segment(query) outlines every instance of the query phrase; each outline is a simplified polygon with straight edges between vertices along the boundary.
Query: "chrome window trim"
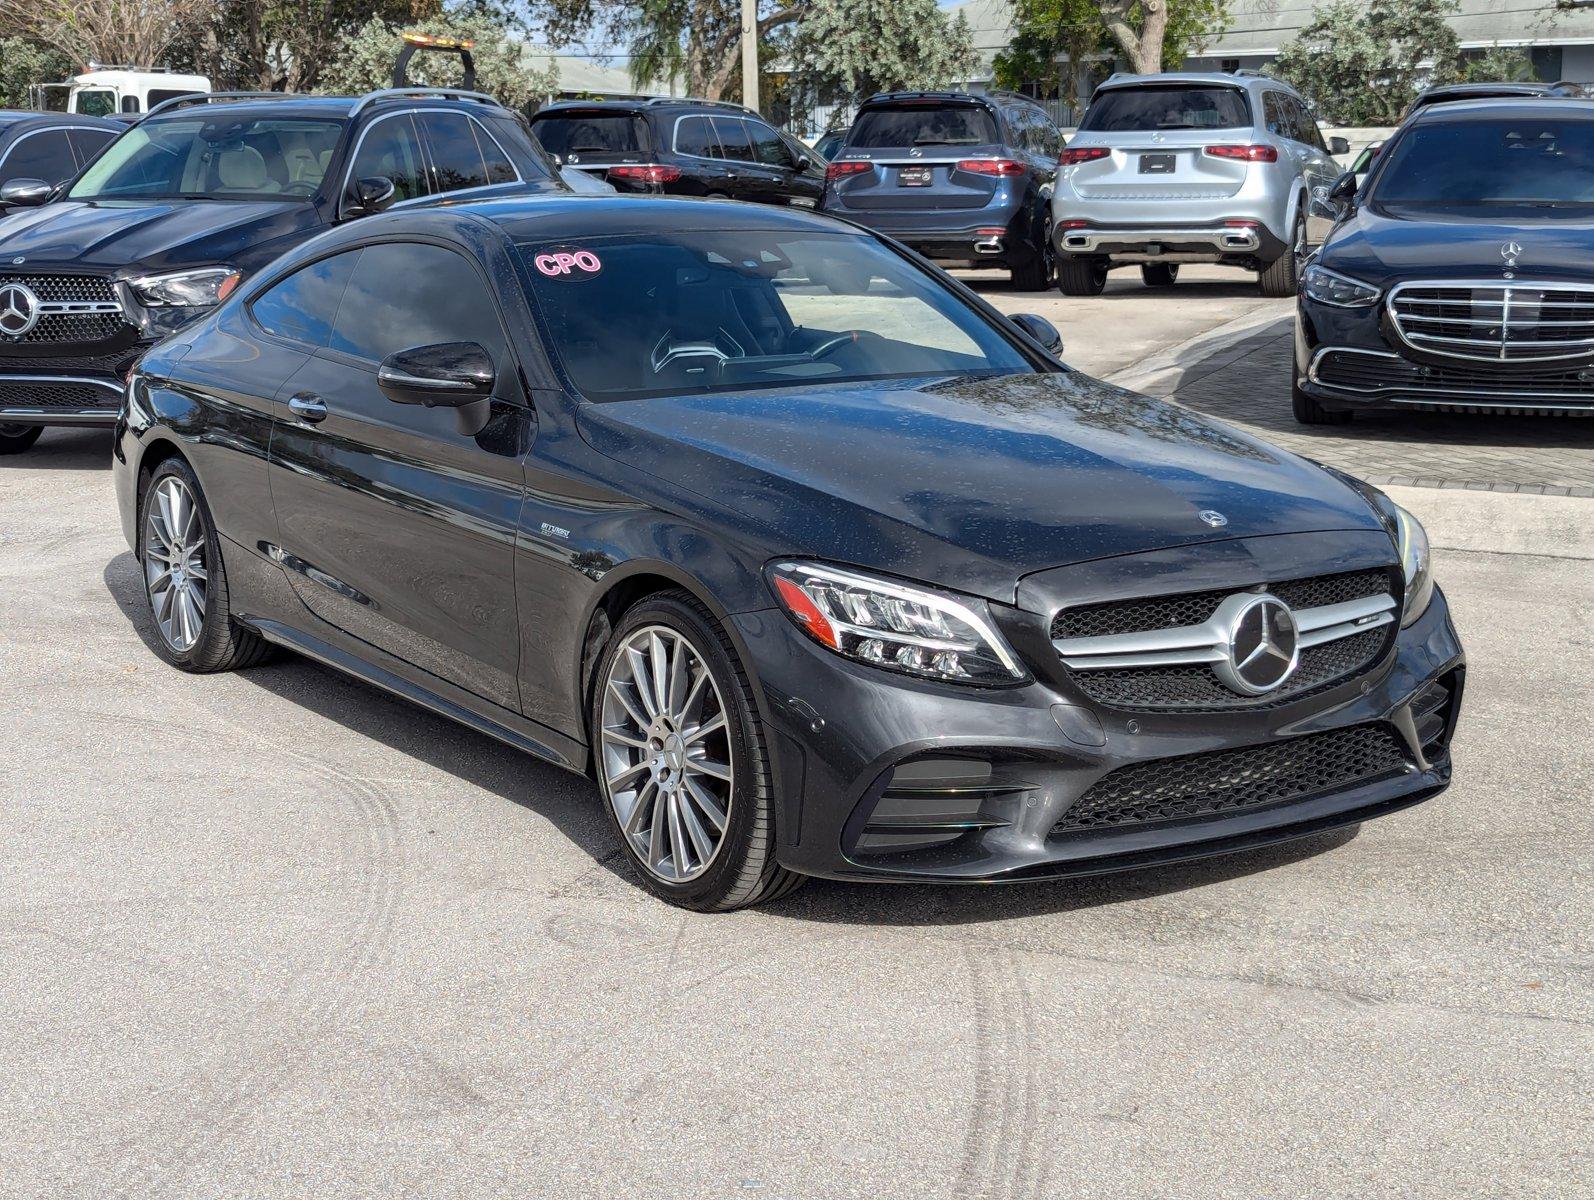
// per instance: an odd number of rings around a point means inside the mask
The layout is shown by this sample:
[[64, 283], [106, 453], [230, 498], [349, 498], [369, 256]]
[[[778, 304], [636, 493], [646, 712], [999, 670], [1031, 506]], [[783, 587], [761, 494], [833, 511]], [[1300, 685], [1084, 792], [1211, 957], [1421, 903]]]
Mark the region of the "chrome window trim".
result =
[[[480, 187], [506, 186], [510, 184], [526, 182], [519, 170], [518, 165], [490, 129], [468, 112], [443, 105], [432, 105], [402, 109], [376, 116], [362, 128], [346, 159], [344, 176], [341, 185], [334, 195], [340, 209], [347, 195], [354, 164], [370, 131], [383, 122], [400, 117], [412, 117], [427, 112], [457, 113], [465, 117], [493, 142], [515, 172], [515, 179], [496, 184], [488, 183]], [[426, 136], [417, 122], [413, 126], [423, 157], [428, 177], [436, 173]], [[477, 188], [434, 191], [399, 202], [391, 207], [397, 207], [442, 195], [462, 194]]]
[[[774, 131], [778, 138], [780, 131], [768, 122], [742, 114], [726, 114], [684, 113], [676, 118], [671, 128], [670, 153], [694, 160], [762, 167], [774, 170], [799, 171], [794, 162], [783, 167], [755, 159], [745, 160], [695, 154], [678, 150], [679, 127], [682, 122], [689, 119], [720, 119], [741, 121], [745, 124], [759, 124]], [[749, 133], [750, 145], [756, 146]]]
[[[1399, 354], [1356, 347], [1324, 346], [1315, 351], [1307, 369], [1308, 382], [1328, 390], [1359, 395], [1397, 394], [1422, 398], [1396, 401], [1411, 404], [1509, 408], [1559, 408], [1565, 411], [1587, 412], [1594, 407], [1594, 385], [1590, 390], [1586, 403], [1558, 405], [1528, 402], [1535, 400], [1567, 401], [1577, 394], [1563, 391], [1496, 390], [1483, 388], [1447, 388], [1443, 393], [1429, 394], [1419, 387], [1399, 383], [1367, 388], [1323, 381], [1319, 375], [1319, 366], [1325, 356], [1331, 353], [1350, 354], [1409, 362]], [[1474, 404], [1466, 398], [1482, 398]]]
[[[1574, 341], [1510, 343], [1506, 338], [1505, 328], [1510, 326], [1512, 292], [1584, 293], [1591, 297], [1589, 305], [1576, 307], [1594, 307], [1594, 284], [1496, 279], [1434, 279], [1404, 281], [1390, 288], [1385, 299], [1385, 308], [1393, 328], [1403, 344], [1415, 351], [1467, 362], [1500, 363], [1515, 366], [1580, 359], [1594, 355], [1594, 337]], [[1499, 342], [1483, 339], [1461, 339], [1415, 334], [1420, 340], [1412, 340], [1395, 305], [1403, 293], [1414, 289], [1483, 289], [1501, 293], [1501, 300], [1467, 300], [1470, 308], [1497, 308], [1501, 310], [1502, 334]], [[1570, 353], [1509, 357], [1505, 351], [1512, 345], [1525, 349], [1536, 346], [1579, 347]], [[1464, 353], [1443, 349], [1444, 345], [1472, 345], [1480, 351], [1498, 349], [1498, 353]], [[1551, 301], [1551, 307], [1575, 307]], [[1464, 303], [1458, 301], [1427, 301], [1431, 303]], [[1594, 326], [1592, 321], [1578, 323]]]

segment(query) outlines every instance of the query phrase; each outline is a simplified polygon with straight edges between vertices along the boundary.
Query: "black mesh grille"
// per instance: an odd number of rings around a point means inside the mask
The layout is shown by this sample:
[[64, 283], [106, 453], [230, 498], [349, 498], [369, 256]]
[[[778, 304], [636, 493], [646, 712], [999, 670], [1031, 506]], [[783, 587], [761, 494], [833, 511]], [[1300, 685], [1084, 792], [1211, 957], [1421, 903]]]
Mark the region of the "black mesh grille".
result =
[[[1303, 650], [1296, 672], [1284, 686], [1262, 697], [1244, 696], [1231, 691], [1204, 665], [1070, 671], [1071, 680], [1091, 699], [1111, 707], [1140, 710], [1177, 709], [1188, 711], [1259, 710], [1294, 702], [1367, 669], [1382, 657], [1395, 629], [1390, 625]], [[1237, 590], [1231, 589], [1086, 606], [1060, 611], [1051, 626], [1054, 639], [1138, 632], [1199, 624], [1210, 618], [1221, 602]], [[1297, 610], [1320, 607], [1384, 593], [1401, 595], [1396, 570], [1379, 568], [1268, 584], [1266, 589]]]
[[109, 389], [71, 381], [51, 382], [25, 381], [12, 381], [0, 379], [0, 409], [24, 409], [69, 410], [97, 409], [116, 410], [120, 404], [120, 394]]
[[1118, 768], [1094, 784], [1059, 821], [1053, 833], [1066, 833], [1224, 813], [1323, 795], [1403, 772], [1410, 763], [1403, 743], [1388, 725], [1378, 724], [1341, 729], [1246, 748], [1151, 761]]
[[1316, 363], [1316, 379], [1324, 385], [1359, 392], [1392, 392], [1419, 397], [1430, 397], [1436, 403], [1474, 398], [1504, 403], [1518, 401], [1529, 408], [1535, 398], [1561, 404], [1585, 404], [1594, 411], [1594, 368], [1535, 365], [1515, 363], [1492, 366], [1485, 364], [1421, 364], [1401, 358], [1390, 358], [1347, 351], [1330, 351]]

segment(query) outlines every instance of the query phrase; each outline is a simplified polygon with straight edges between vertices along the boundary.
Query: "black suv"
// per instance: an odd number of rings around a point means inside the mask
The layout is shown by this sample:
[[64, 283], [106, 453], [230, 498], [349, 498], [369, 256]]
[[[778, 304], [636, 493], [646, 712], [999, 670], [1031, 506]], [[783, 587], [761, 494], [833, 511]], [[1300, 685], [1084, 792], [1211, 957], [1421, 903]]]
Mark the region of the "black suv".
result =
[[1054, 273], [1048, 209], [1064, 139], [1044, 109], [1026, 97], [1011, 92], [966, 93], [914, 92], [877, 94], [864, 104], [828, 168], [823, 210], [889, 234], [933, 260], [948, 264], [1007, 268], [1020, 290], [1046, 290]]
[[244, 278], [301, 241], [341, 221], [404, 203], [422, 203], [442, 193], [567, 189], [519, 116], [483, 94], [448, 89], [401, 87], [352, 98], [223, 93], [169, 100], [112, 143], [70, 185], [53, 190], [37, 180], [13, 179], [0, 190], [0, 202], [37, 208], [15, 211], [0, 224], [0, 455], [28, 449], [47, 425], [112, 425], [128, 369], [147, 347], [205, 312]]
[[824, 188], [824, 161], [792, 137], [767, 123], [755, 111], [736, 104], [677, 98], [656, 98], [637, 101], [575, 102], [546, 106], [532, 117], [531, 128], [544, 148], [563, 166], [602, 176], [619, 191], [719, 197], [809, 208], [816, 208]]
[[[0, 187], [15, 180], [28, 180], [44, 186], [38, 191], [40, 195], [75, 175], [111, 141], [124, 131], [125, 126], [113, 121], [73, 114], [30, 111], [0, 111]], [[0, 214], [11, 207], [0, 201]]]

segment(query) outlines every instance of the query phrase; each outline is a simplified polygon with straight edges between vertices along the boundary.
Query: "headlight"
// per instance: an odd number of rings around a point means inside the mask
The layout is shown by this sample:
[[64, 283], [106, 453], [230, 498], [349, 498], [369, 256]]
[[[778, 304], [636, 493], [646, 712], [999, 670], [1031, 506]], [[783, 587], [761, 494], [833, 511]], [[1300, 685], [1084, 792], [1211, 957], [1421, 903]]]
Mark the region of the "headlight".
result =
[[1030, 678], [991, 621], [988, 608], [981, 602], [817, 564], [784, 561], [768, 568], [772, 587], [783, 609], [799, 628], [825, 647], [848, 658], [919, 677], [949, 682], [991, 685], [1015, 684]]
[[1430, 604], [1434, 593], [1429, 540], [1423, 527], [1413, 515], [1399, 505], [1393, 505], [1397, 543], [1402, 562], [1405, 582], [1405, 601], [1401, 627], [1408, 626], [1420, 617]]
[[1307, 266], [1303, 276], [1303, 288], [1308, 297], [1321, 303], [1342, 307], [1366, 307], [1376, 303], [1381, 294], [1379, 289], [1346, 276], [1339, 274], [1317, 264]]
[[229, 267], [209, 267], [138, 278], [129, 282], [133, 291], [142, 304], [158, 307], [210, 307], [218, 303], [231, 292], [240, 276]]

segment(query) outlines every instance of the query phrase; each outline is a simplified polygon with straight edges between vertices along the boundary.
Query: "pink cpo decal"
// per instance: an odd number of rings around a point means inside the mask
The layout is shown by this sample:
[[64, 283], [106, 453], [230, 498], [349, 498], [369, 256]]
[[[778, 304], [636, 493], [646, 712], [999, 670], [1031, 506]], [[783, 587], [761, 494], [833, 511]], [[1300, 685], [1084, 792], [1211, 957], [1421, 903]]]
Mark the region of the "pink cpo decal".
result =
[[598, 256], [589, 250], [580, 249], [574, 250], [562, 249], [536, 254], [533, 261], [537, 270], [548, 277], [558, 279], [580, 279], [593, 277], [602, 271], [602, 263]]

